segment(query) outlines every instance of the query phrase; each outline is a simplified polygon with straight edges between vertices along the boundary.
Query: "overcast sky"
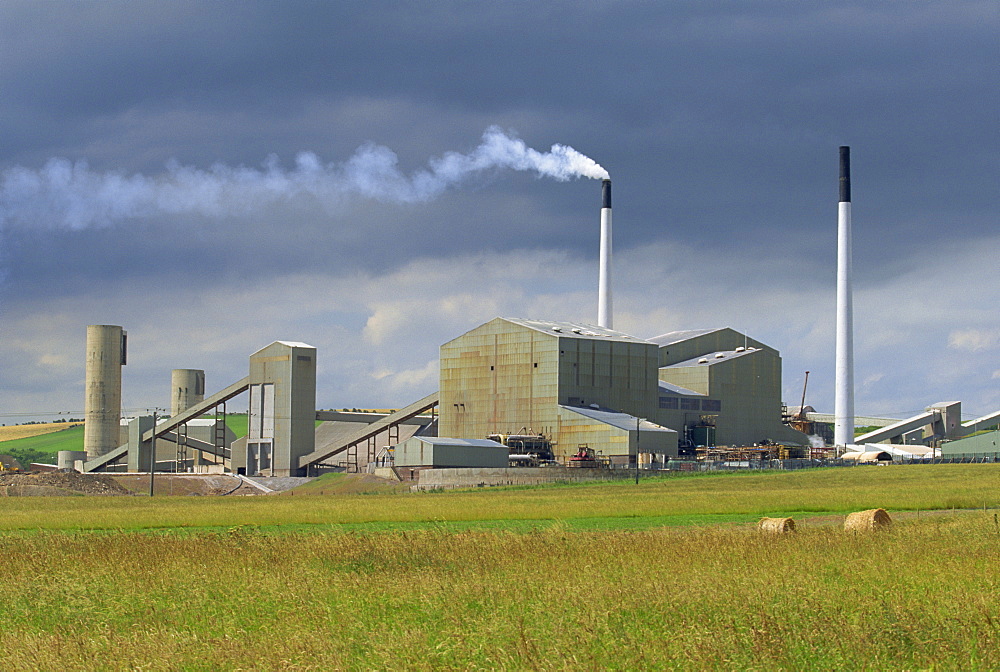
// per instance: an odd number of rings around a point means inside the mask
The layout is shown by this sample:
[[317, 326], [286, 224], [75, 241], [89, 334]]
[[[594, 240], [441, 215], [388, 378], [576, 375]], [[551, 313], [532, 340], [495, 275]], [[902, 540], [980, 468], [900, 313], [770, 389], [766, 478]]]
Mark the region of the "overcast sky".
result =
[[299, 2], [6, 2], [0, 12], [0, 424], [83, 413], [85, 326], [117, 323], [129, 332], [130, 357], [122, 385], [126, 410], [168, 406], [171, 368], [205, 368], [209, 394], [247, 375], [249, 354], [278, 339], [304, 341], [319, 348], [318, 407], [400, 407], [437, 389], [438, 346], [496, 316], [595, 323], [600, 182], [584, 175], [568, 146], [609, 170], [615, 189], [615, 328], [645, 339], [673, 330], [731, 326], [778, 349], [783, 354], [785, 401], [798, 404], [805, 370], [811, 370], [807, 403], [832, 413], [833, 391], [838, 145], [852, 148], [857, 414], [905, 417], [937, 401], [962, 400], [966, 419], [1000, 408], [1000, 130], [1000, 4], [985, 2]]

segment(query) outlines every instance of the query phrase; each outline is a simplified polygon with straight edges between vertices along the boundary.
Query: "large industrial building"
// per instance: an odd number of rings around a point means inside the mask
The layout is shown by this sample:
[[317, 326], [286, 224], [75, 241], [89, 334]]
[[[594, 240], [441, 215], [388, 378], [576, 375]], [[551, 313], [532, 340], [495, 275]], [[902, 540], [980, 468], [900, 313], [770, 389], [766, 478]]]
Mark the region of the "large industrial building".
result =
[[779, 351], [729, 328], [671, 332], [651, 339], [659, 348], [660, 413], [657, 417], [662, 424], [680, 430], [688, 444], [697, 446], [734, 445], [748, 446], [763, 443], [809, 445], [808, 437], [782, 423], [781, 381], [783, 376]]
[[[634, 464], [640, 453], [659, 463], [691, 446], [772, 441], [806, 443], [806, 437], [781, 424], [780, 358], [775, 350], [730, 329], [670, 333], [649, 341], [594, 325], [519, 319], [496, 318], [440, 346], [440, 391], [394, 413], [377, 415], [316, 411], [316, 349], [304, 343], [279, 340], [249, 356], [249, 376], [206, 398], [204, 371], [175, 369], [171, 377], [172, 417], [153, 426], [153, 417], [127, 419], [121, 435], [95, 455], [87, 455], [87, 470], [125, 467], [131, 470], [147, 468], [155, 437], [157, 467], [189, 471], [227, 470], [242, 474], [303, 475], [334, 465], [361, 469], [385, 448], [417, 435], [478, 441], [494, 434], [542, 434], [551, 443], [555, 459], [564, 460], [586, 449], [611, 464]], [[234, 440], [224, 421], [226, 401], [249, 392], [248, 435]], [[94, 384], [120, 390], [120, 368], [116, 368]], [[438, 406], [439, 416], [425, 414]]]
[[[554, 445], [556, 457], [569, 457], [583, 445], [616, 459], [635, 455], [638, 442], [645, 452], [677, 455], [677, 432], [640, 419], [653, 420], [657, 412], [657, 349], [655, 344], [609, 329], [587, 325], [497, 318], [443, 345], [440, 350], [440, 435], [475, 439], [497, 433], [543, 433]], [[619, 414], [616, 422], [595, 416], [594, 410]]]
[[557, 457], [568, 457], [585, 445], [618, 462], [630, 462], [639, 452], [676, 456], [680, 446], [780, 442], [808, 445], [808, 437], [781, 424], [781, 366], [779, 352], [730, 329], [673, 332], [648, 341], [594, 325], [504, 318], [496, 318], [443, 345], [440, 352], [440, 435], [475, 439], [496, 433], [538, 432], [552, 440]]

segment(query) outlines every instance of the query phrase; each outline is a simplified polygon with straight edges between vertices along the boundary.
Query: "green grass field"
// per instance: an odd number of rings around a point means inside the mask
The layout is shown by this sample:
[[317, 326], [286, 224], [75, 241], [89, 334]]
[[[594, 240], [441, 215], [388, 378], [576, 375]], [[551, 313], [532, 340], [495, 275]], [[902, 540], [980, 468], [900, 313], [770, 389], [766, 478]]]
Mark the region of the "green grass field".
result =
[[[11, 454], [23, 462], [37, 461], [55, 463], [58, 452], [63, 450], [74, 451], [82, 451], [84, 447], [84, 425], [79, 425], [74, 427], [43, 435], [0, 442], [0, 454]], [[226, 424], [234, 433], [238, 437], [246, 436], [248, 423], [247, 414], [228, 414], [226, 420]]]
[[[669, 478], [656, 481], [412, 494], [292, 495], [240, 498], [5, 498], [0, 525], [0, 569], [9, 589], [0, 592], [0, 657], [6, 669], [620, 669], [997, 669], [1000, 665], [1000, 589], [999, 465], [935, 465]], [[876, 506], [888, 508], [896, 521], [889, 532], [858, 535], [841, 531], [842, 513]], [[760, 535], [751, 524], [760, 516], [795, 513], [799, 532], [781, 537]]]
[[[993, 507], [1000, 505], [1000, 464], [836, 468], [783, 472], [724, 473], [708, 475], [688, 474], [644, 480], [638, 486], [630, 481], [523, 488], [478, 489], [465, 491], [327, 496], [296, 495], [296, 490], [276, 497], [236, 498], [64, 498], [39, 508], [32, 498], [5, 500], [0, 530], [78, 530], [193, 529], [251, 525], [271, 528], [384, 529], [427, 526], [488, 527], [547, 525], [556, 522], [582, 529], [638, 528], [719, 522], [752, 522], [763, 516], [844, 514], [855, 510], [882, 507], [892, 512]], [[335, 482], [338, 474], [324, 477]], [[318, 480], [310, 487], [323, 486]]]
[[0, 454], [9, 454], [14, 456], [27, 467], [27, 463], [34, 461], [49, 462], [54, 463], [58, 452], [63, 450], [82, 451], [84, 443], [84, 425], [80, 425], [70, 428], [42, 435], [0, 442]]

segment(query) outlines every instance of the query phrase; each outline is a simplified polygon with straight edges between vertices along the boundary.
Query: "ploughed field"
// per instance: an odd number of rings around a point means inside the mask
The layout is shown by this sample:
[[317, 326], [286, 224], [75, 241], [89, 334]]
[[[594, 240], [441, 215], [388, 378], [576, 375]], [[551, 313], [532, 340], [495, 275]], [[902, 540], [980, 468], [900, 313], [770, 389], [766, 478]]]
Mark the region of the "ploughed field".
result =
[[[303, 495], [242, 498], [142, 497], [9, 498], [0, 525], [0, 566], [9, 588], [0, 593], [0, 653], [7, 669], [702, 669], [995, 669], [1000, 667], [1000, 525], [996, 519], [1000, 469], [995, 465], [936, 465], [744, 475], [699, 476], [621, 483], [415, 494]], [[847, 512], [880, 506], [895, 519], [888, 532], [844, 533], [841, 524]], [[797, 533], [762, 535], [752, 525], [758, 517], [795, 516]]]

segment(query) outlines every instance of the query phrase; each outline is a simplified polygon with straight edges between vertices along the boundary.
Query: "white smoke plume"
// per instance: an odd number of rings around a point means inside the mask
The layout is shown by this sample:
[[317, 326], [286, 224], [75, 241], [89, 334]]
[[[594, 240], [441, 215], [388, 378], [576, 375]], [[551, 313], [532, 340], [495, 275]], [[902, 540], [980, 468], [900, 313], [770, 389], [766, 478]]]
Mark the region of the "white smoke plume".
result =
[[371, 144], [360, 147], [346, 162], [325, 164], [311, 151], [298, 154], [293, 169], [283, 169], [272, 155], [261, 169], [216, 165], [206, 170], [169, 163], [164, 174], [153, 176], [91, 171], [85, 162], [73, 163], [66, 159], [51, 159], [39, 170], [18, 167], [5, 170], [0, 177], [0, 224], [67, 227], [77, 229], [155, 215], [188, 214], [217, 217], [238, 215], [269, 204], [301, 195], [309, 195], [331, 207], [352, 196], [402, 203], [427, 201], [476, 173], [503, 169], [532, 172], [561, 181], [581, 177], [600, 179], [609, 177], [607, 171], [594, 161], [569, 146], [554, 144], [548, 152], [539, 152], [495, 126], [485, 130], [480, 145], [467, 154], [452, 152], [430, 159], [426, 168], [407, 175], [400, 170], [396, 154], [387, 147]]

